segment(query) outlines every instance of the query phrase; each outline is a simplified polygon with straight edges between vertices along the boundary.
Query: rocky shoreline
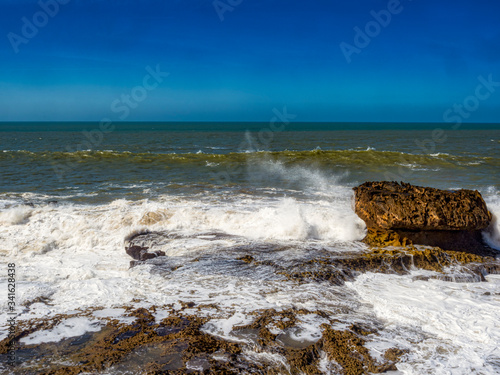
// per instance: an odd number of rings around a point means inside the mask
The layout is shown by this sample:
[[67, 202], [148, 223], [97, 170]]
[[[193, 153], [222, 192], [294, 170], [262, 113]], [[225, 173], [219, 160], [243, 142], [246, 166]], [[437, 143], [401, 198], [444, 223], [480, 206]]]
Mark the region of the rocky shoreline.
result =
[[[218, 306], [202, 306], [186, 300], [180, 310], [169, 306], [153, 306], [147, 309], [130, 306], [120, 306], [128, 316], [136, 318], [134, 324], [126, 324], [109, 318], [99, 332], [87, 333], [79, 337], [67, 339], [60, 342], [29, 345], [22, 344], [23, 367], [12, 368], [12, 374], [61, 374], [99, 373], [105, 370], [112, 373], [124, 370], [145, 374], [320, 374], [321, 361], [325, 362], [325, 357], [340, 366], [334, 370], [347, 375], [355, 374], [380, 373], [396, 369], [396, 365], [408, 350], [394, 347], [386, 350], [383, 361], [372, 358], [366, 346], [367, 337], [376, 341], [378, 327], [352, 324], [344, 330], [331, 328], [339, 321], [326, 312], [297, 309], [257, 311], [253, 323], [234, 327], [231, 332], [234, 341], [204, 333], [203, 326], [211, 320], [206, 315], [207, 309], [217, 311]], [[274, 265], [278, 274], [296, 283], [327, 282], [334, 286], [353, 279], [359, 274], [365, 272], [376, 272], [406, 274], [413, 268], [428, 269], [439, 273], [430, 277], [452, 282], [485, 282], [484, 276], [490, 273], [500, 274], [500, 263], [498, 259], [459, 252], [444, 251], [436, 248], [412, 248], [374, 249], [366, 253], [334, 259], [325, 258], [307, 262], [287, 269]], [[325, 318], [329, 323], [323, 325], [323, 336], [315, 342], [294, 342], [286, 333], [294, 327], [298, 318], [307, 314], [314, 314]], [[90, 316], [96, 311], [88, 310], [71, 315], [58, 316], [47, 320], [36, 320], [23, 323], [15, 340], [19, 340], [37, 331], [50, 330], [68, 318]], [[263, 356], [258, 358], [247, 354], [249, 350], [259, 353], [280, 356], [285, 362], [280, 366]], [[239, 259], [243, 264], [256, 267], [261, 264], [253, 256], [246, 256]], [[157, 311], [169, 311], [168, 317], [156, 322], [153, 314]], [[0, 356], [6, 355], [9, 341], [3, 340], [0, 344]], [[453, 268], [460, 269], [459, 276], [448, 271]], [[277, 334], [273, 333], [273, 327], [285, 333]]]
[[[409, 349], [393, 347], [385, 349], [378, 358], [374, 358], [367, 345], [367, 341], [376, 342], [381, 325], [344, 322], [322, 310], [312, 311], [302, 308], [255, 310], [253, 322], [233, 326], [227, 336], [215, 336], [205, 331], [212, 315], [223, 314], [217, 305], [200, 305], [186, 299], [180, 307], [171, 305], [140, 308], [131, 305], [119, 306], [134, 323], [126, 323], [110, 318], [102, 320], [100, 330], [58, 342], [33, 345], [21, 344], [19, 354], [23, 359], [23, 366], [11, 368], [11, 374], [79, 374], [112, 373], [177, 374], [320, 374], [327, 370], [348, 375], [389, 372], [397, 369], [397, 363], [404, 360]], [[326, 283], [332, 287], [344, 284], [367, 272], [407, 275], [416, 269], [432, 271], [428, 276], [418, 276], [418, 280], [438, 279], [449, 282], [485, 282], [487, 274], [500, 274], [500, 253], [486, 245], [477, 233], [488, 226], [491, 216], [478, 192], [469, 191], [449, 192], [389, 182], [364, 183], [356, 189], [355, 210], [368, 225], [367, 235], [363, 241], [368, 246], [364, 252], [338, 253], [316, 249], [308, 259], [288, 263], [269, 259], [254, 249], [235, 248], [232, 262], [253, 272], [264, 266], [272, 270], [277, 278], [298, 285], [310, 283]], [[179, 237], [177, 233], [145, 232], [135, 234], [126, 239], [126, 251], [133, 259], [131, 267], [146, 263], [160, 266], [165, 254], [160, 248]], [[21, 322], [16, 337], [17, 341], [35, 332], [52, 329], [66, 319], [94, 316], [97, 308], [57, 317]], [[294, 340], [291, 334], [300, 318], [311, 314], [323, 318], [322, 336], [311, 342]], [[0, 344], [0, 358], [6, 355], [9, 342], [5, 338]], [[184, 268], [190, 263], [169, 265], [171, 271]], [[444, 248], [433, 245], [437, 241], [446, 241]], [[212, 234], [215, 239], [223, 238], [227, 234]], [[161, 319], [154, 314], [160, 310], [163, 314]], [[189, 262], [201, 262], [200, 257]]]
[[[229, 341], [203, 332], [203, 326], [210, 320], [173, 310], [169, 316], [157, 323], [153, 314], [157, 309], [168, 310], [169, 306], [155, 307], [148, 309], [129, 309], [128, 316], [136, 318], [135, 324], [129, 325], [110, 320], [100, 331], [54, 343], [47, 343], [36, 346], [27, 346], [23, 348], [25, 359], [24, 368], [12, 368], [12, 374], [66, 374], [97, 373], [106, 370], [110, 373], [126, 372], [148, 374], [243, 374], [247, 373], [260, 374], [321, 374], [318, 368], [322, 359], [328, 358], [339, 364], [337, 370], [345, 374], [380, 373], [396, 369], [394, 365], [405, 351], [390, 347], [384, 354], [384, 360], [380, 362], [371, 357], [365, 345], [367, 335], [376, 335], [376, 329], [353, 324], [346, 330], [333, 330], [330, 324], [324, 324], [323, 338], [313, 343], [299, 343], [272, 333], [268, 327], [275, 325], [285, 330], [293, 327], [298, 316], [313, 313], [306, 310], [267, 310], [257, 312], [253, 324], [235, 327], [234, 332], [239, 341]], [[49, 321], [27, 322], [18, 339], [38, 329], [49, 329], [61, 321], [76, 315], [58, 317]], [[245, 351], [249, 345], [254, 352], [276, 355], [286, 361], [280, 367], [274, 362], [261, 358], [249, 356]], [[90, 315], [90, 310], [77, 315]], [[3, 353], [5, 344], [1, 342], [0, 349]]]

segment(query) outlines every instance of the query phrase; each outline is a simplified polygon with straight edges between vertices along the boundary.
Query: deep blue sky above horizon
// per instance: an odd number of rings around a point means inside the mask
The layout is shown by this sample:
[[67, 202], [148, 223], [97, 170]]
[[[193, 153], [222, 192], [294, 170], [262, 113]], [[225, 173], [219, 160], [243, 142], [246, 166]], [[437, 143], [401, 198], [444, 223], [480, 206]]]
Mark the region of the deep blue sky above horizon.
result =
[[[211, 0], [121, 0], [60, 0], [59, 9], [34, 36], [23, 34], [23, 17], [30, 21], [41, 9], [37, 1], [21, 0], [0, 0], [0, 121], [98, 121], [102, 119], [134, 121], [269, 121], [274, 115], [272, 109], [286, 106], [289, 113], [297, 115], [296, 121], [441, 122], [446, 111], [475, 93], [479, 75], [500, 82], [500, 3], [488, 0], [464, 1], [401, 0], [398, 13], [371, 40], [369, 45], [352, 54], [349, 64], [339, 46], [343, 42], [354, 46], [355, 26], [364, 29], [373, 18], [371, 12], [386, 9], [391, 0], [326, 1], [296, 2], [281, 0], [220, 0], [234, 9], [224, 13], [222, 22]], [[479, 100], [478, 108], [461, 117], [467, 122], [500, 122], [500, 86], [487, 99]], [[147, 66], [158, 67], [168, 76], [140, 102], [123, 103], [121, 99], [144, 81]], [[12, 46], [13, 35], [26, 38], [17, 44], [18, 52]], [[40, 0], [47, 4], [56, 0]]]

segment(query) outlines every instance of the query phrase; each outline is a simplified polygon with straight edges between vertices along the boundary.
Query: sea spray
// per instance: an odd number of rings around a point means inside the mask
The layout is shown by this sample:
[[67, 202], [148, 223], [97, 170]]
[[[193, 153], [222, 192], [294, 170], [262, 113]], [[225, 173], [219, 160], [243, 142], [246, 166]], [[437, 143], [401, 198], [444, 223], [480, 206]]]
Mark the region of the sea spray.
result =
[[488, 245], [500, 251], [500, 193], [493, 187], [491, 187], [486, 190], [486, 195], [485, 199], [488, 209], [492, 214], [492, 221], [490, 225], [483, 233], [484, 239]]

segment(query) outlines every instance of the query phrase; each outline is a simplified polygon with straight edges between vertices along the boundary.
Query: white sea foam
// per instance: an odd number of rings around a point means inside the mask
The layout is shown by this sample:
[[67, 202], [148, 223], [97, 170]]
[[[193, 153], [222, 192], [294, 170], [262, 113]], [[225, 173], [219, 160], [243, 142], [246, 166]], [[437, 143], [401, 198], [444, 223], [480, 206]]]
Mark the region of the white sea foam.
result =
[[[412, 281], [412, 276], [363, 274], [346, 288], [319, 283], [297, 283], [286, 280], [264, 266], [245, 274], [243, 266], [225, 252], [229, 249], [263, 242], [289, 246], [289, 252], [265, 255], [271, 258], [281, 256], [285, 259], [318, 246], [338, 251], [364, 249], [357, 241], [364, 237], [365, 224], [352, 211], [352, 189], [341, 185], [339, 175], [326, 176], [312, 169], [288, 168], [273, 161], [248, 169], [256, 178], [267, 167], [265, 178], [271, 175], [294, 184], [308, 194], [308, 198], [284, 197], [279, 189], [265, 190], [265, 197], [243, 195], [221, 198], [216, 196], [189, 198], [162, 196], [154, 200], [133, 201], [118, 200], [102, 205], [12, 206], [12, 200], [0, 211], [0, 253], [7, 262], [16, 262], [17, 282], [17, 305], [25, 305], [18, 319], [49, 318], [56, 314], [73, 313], [90, 308], [103, 307], [88, 318], [71, 318], [49, 331], [39, 332], [25, 338], [25, 343], [38, 343], [58, 340], [98, 329], [108, 319], [117, 319], [126, 324], [135, 319], [126, 316], [123, 306], [131, 305], [144, 307], [170, 305], [179, 310], [185, 301], [206, 305], [217, 304], [218, 310], [185, 309], [185, 314], [200, 314], [212, 319], [204, 326], [205, 332], [234, 340], [247, 340], [233, 335], [232, 327], [251, 323], [255, 310], [268, 309], [284, 310], [292, 308], [326, 312], [338, 319], [334, 329], [346, 329], [353, 321], [369, 321], [377, 316], [387, 323], [382, 333], [383, 347], [370, 342], [373, 352], [393, 347], [408, 348], [410, 352], [398, 366], [401, 374], [464, 373], [482, 372], [495, 375], [500, 355], [494, 345], [500, 341], [498, 314], [500, 302], [496, 293], [500, 284], [499, 279], [488, 275], [489, 283], [457, 284], [438, 281]], [[173, 231], [185, 237], [165, 243], [165, 262], [184, 266], [173, 271], [156, 272], [152, 263], [129, 268], [130, 257], [124, 251], [124, 240], [128, 235], [146, 230]], [[324, 317], [310, 314], [298, 316], [298, 326], [285, 332], [275, 331], [297, 342], [313, 342], [320, 337]], [[490, 211], [499, 218], [500, 202], [496, 189], [492, 188], [483, 192]], [[247, 351], [245, 355], [256, 360], [284, 361], [278, 356]], [[498, 220], [485, 235], [489, 241], [499, 241]], [[337, 366], [324, 357], [320, 364], [325, 373], [335, 373]], [[158, 308], [154, 316], [158, 322], [169, 315], [169, 311]], [[222, 232], [237, 236], [218, 239], [207, 232]], [[0, 322], [0, 338], [5, 337], [7, 330], [4, 318]], [[7, 310], [7, 300], [2, 296], [0, 303], [1, 310]], [[0, 288], [6, 291], [6, 281], [4, 277], [0, 282]], [[338, 313], [343, 308], [350, 313], [345, 315]]]
[[[223, 295], [221, 303], [232, 306], [235, 293], [243, 305], [257, 297], [256, 290], [266, 289], [258, 279], [241, 287], [237, 279], [227, 279], [228, 285], [221, 287], [218, 273], [192, 281], [189, 274], [165, 286], [165, 278], [151, 275], [147, 266], [129, 269], [130, 257], [125, 253], [123, 241], [128, 234], [146, 229], [155, 230], [174, 230], [188, 235], [209, 231], [217, 231], [247, 237], [250, 244], [253, 239], [262, 239], [292, 241], [303, 240], [335, 242], [362, 238], [364, 227], [350, 210], [350, 197], [336, 203], [321, 200], [318, 204], [306, 203], [290, 198], [261, 201], [244, 198], [236, 205], [215, 205], [211, 202], [187, 201], [165, 197], [159, 202], [117, 200], [109, 204], [97, 206], [77, 205], [39, 206], [35, 209], [22, 209], [23, 215], [30, 211], [29, 220], [22, 221], [15, 225], [0, 226], [0, 253], [17, 264], [18, 282], [18, 304], [27, 303], [36, 299], [50, 298], [52, 306], [51, 313], [63, 313], [77, 308], [100, 307], [109, 308], [126, 304], [138, 297], [152, 303], [167, 303], [193, 299], [187, 290], [198, 290], [199, 302], [211, 303], [210, 294], [216, 289]], [[172, 243], [169, 249], [169, 256], [180, 257], [207, 251], [217, 251], [218, 247], [231, 245], [231, 240], [216, 241], [200, 238], [187, 238]], [[43, 317], [47, 312], [44, 303], [35, 303], [20, 318]], [[146, 226], [142, 220], [150, 212], [165, 214], [155, 223]], [[278, 306], [267, 296], [255, 305], [264, 308]], [[1, 305], [6, 308], [6, 301], [2, 298]], [[289, 297], [284, 293], [283, 302]]]
[[107, 309], [98, 310], [93, 312], [93, 316], [97, 318], [104, 318], [117, 320], [120, 323], [131, 324], [136, 321], [136, 317], [132, 317], [124, 316], [126, 311], [125, 309], [121, 308], [105, 308]]
[[237, 210], [233, 207], [217, 207], [210, 209], [203, 207], [180, 207], [162, 225], [165, 229], [189, 231], [190, 229], [203, 230], [218, 230], [228, 233], [253, 238], [291, 240], [298, 240], [313, 239], [347, 241], [363, 239], [364, 231], [364, 224], [350, 209], [350, 203], [333, 207], [328, 202], [302, 203], [292, 198], [286, 198], [265, 207], [260, 204], [256, 207], [243, 206]]
[[77, 337], [89, 332], [98, 332], [101, 328], [98, 320], [91, 320], [85, 317], [77, 317], [71, 318], [65, 320], [51, 330], [38, 331], [20, 340], [23, 344], [32, 345], [50, 342], [57, 342], [66, 338]]
[[307, 314], [299, 317], [299, 322], [296, 328], [290, 331], [290, 338], [298, 342], [317, 342], [322, 336], [322, 329], [320, 328], [322, 324], [327, 324], [330, 322], [325, 318], [319, 316], [315, 314]]
[[0, 212], [0, 224], [7, 225], [15, 225], [20, 224], [27, 220], [31, 215], [33, 211], [32, 207], [26, 206], [19, 206], [15, 207], [12, 207]]
[[489, 227], [483, 232], [483, 236], [486, 242], [492, 247], [500, 251], [500, 194], [495, 188], [491, 187], [488, 191], [489, 194], [485, 197], [485, 199], [488, 209], [492, 214], [493, 218], [491, 223]]
[[398, 369], [407, 374], [468, 374], [473, 373], [496, 374], [500, 371], [500, 316], [498, 312], [500, 300], [496, 293], [500, 285], [500, 277], [489, 277], [489, 283], [476, 283], [470, 284], [452, 283], [436, 280], [425, 281], [419, 280], [415, 281], [410, 277], [391, 275], [366, 273], [347, 285], [369, 304], [379, 318], [383, 319], [388, 327], [393, 327], [399, 332], [407, 332], [413, 329], [422, 331], [427, 334], [419, 339], [415, 337], [409, 340], [400, 335], [400, 347], [405, 345], [411, 348], [410, 354], [403, 363], [398, 364]]
[[430, 154], [430, 156], [435, 157], [445, 156], [449, 156], [449, 154], [447, 153], [441, 153], [437, 152], [439, 153]]
[[330, 360], [325, 352], [321, 352], [320, 357], [318, 368], [321, 372], [322, 374], [329, 375], [336, 375], [342, 373], [342, 367], [334, 361]]
[[244, 342], [248, 342], [250, 341], [242, 338], [238, 338], [231, 334], [234, 327], [246, 325], [252, 322], [253, 320], [252, 318], [243, 314], [239, 312], [234, 314], [228, 318], [216, 319], [212, 319], [210, 322], [206, 323], [202, 329], [205, 332], [223, 338], [227, 340]]
[[426, 168], [416, 163], [395, 163], [398, 165], [411, 169], [415, 171], [439, 171], [439, 168]]

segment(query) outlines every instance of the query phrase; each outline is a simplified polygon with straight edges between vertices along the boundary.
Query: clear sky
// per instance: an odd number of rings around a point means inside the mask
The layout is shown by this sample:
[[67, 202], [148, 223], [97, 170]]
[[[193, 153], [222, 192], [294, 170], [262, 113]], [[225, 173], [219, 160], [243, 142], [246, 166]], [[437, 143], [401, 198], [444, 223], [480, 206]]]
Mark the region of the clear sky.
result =
[[391, 121], [442, 122], [444, 114], [456, 104], [466, 104], [470, 110], [460, 115], [467, 122], [500, 122], [500, 83], [477, 91], [480, 75], [487, 81], [500, 82], [500, 2], [491, 0], [351, 0], [292, 1], [288, 0], [57, 0], [0, 0], [0, 121], [98, 121], [106, 117], [115, 120], [138, 121], [269, 121], [276, 107], [297, 115], [296, 121]]

